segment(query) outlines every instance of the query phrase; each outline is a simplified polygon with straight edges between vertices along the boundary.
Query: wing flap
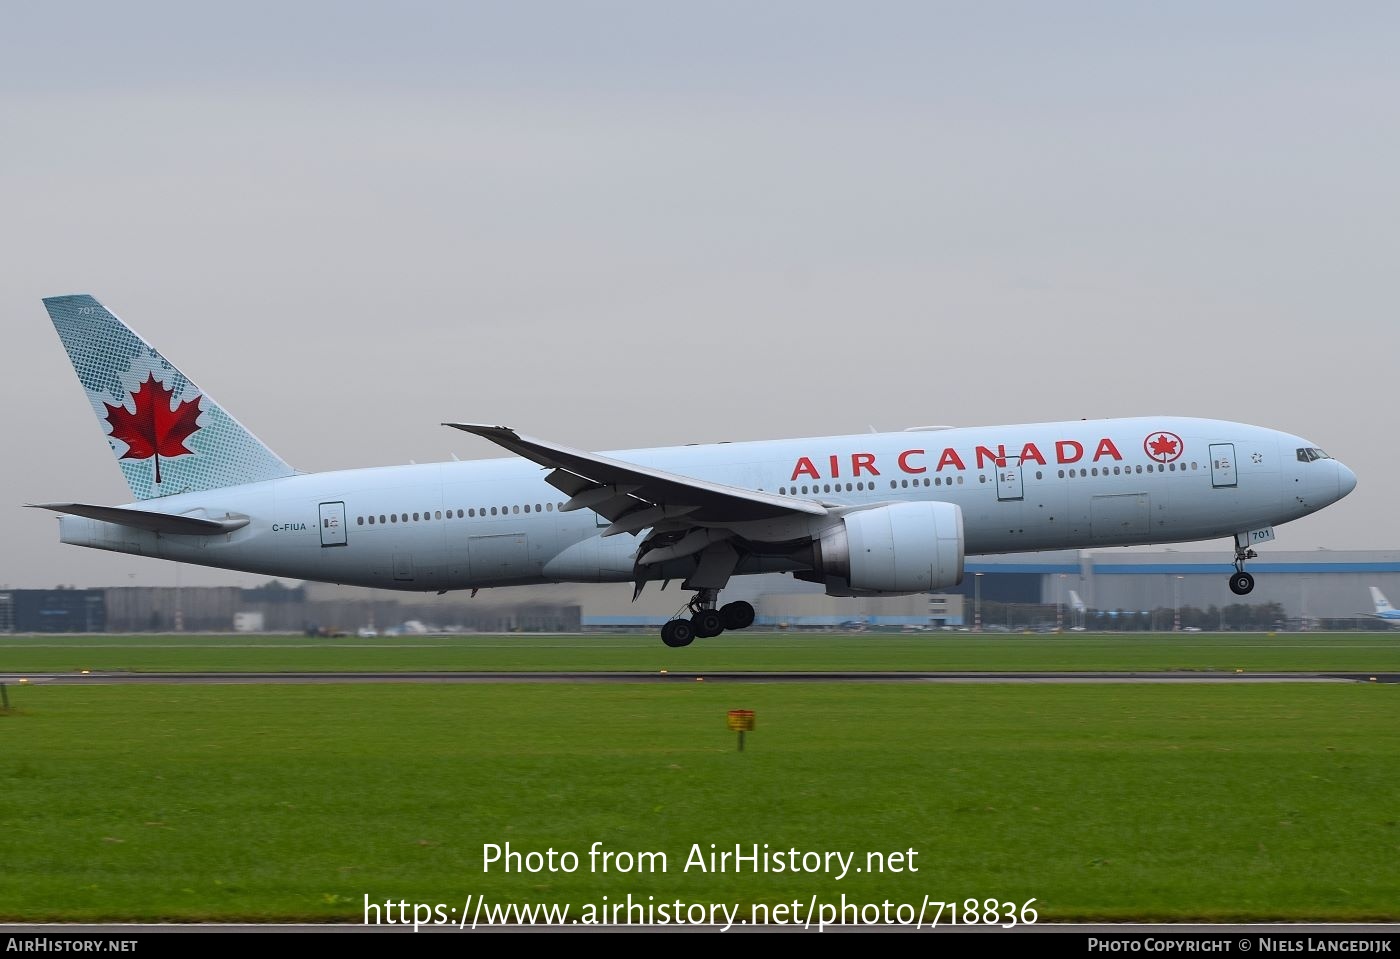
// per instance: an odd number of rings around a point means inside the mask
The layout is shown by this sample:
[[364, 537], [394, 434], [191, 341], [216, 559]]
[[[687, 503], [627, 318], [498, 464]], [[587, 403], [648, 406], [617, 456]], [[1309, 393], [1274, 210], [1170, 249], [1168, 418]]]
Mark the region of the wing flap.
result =
[[636, 485], [623, 487], [592, 485], [574, 494], [560, 509], [566, 512], [586, 508], [594, 509], [608, 516], [607, 508], [620, 510], [630, 505], [636, 506], [638, 501], [631, 499], [631, 495], [640, 489]]
[[546, 482], [567, 495], [573, 497], [596, 486], [597, 485], [584, 478], [566, 470], [554, 469], [546, 478]]

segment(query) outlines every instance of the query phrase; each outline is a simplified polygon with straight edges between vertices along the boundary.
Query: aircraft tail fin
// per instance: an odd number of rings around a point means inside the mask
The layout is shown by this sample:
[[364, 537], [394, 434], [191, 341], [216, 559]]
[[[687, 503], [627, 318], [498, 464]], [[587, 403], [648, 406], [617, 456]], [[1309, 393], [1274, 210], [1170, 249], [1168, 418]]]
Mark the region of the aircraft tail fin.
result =
[[185, 492], [214, 489], [292, 475], [294, 470], [90, 294], [44, 298], [44, 304], [135, 498], [141, 500]]
[[1087, 607], [1075, 590], [1070, 590], [1069, 593], [1071, 607], [1077, 611], [1084, 611]]
[[1390, 612], [1394, 609], [1381, 590], [1373, 586], [1369, 588], [1374, 603], [1375, 611], [1378, 615]]

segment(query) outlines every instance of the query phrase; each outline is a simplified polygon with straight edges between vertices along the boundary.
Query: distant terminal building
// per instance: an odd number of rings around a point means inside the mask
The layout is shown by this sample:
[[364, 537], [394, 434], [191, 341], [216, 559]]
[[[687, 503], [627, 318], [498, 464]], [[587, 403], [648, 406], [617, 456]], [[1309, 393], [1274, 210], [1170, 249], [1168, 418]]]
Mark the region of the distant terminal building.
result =
[[580, 608], [572, 603], [541, 602], [539, 598], [481, 596], [474, 601], [465, 593], [439, 595], [344, 588], [317, 584], [290, 586], [274, 581], [259, 588], [217, 587], [122, 587], [102, 589], [0, 589], [0, 633], [122, 633], [199, 632], [309, 632], [337, 634], [398, 631], [411, 622], [413, 631], [448, 630], [477, 632], [580, 632]]
[[[1223, 547], [1212, 551], [1138, 550], [1065, 551], [969, 558], [963, 583], [937, 594], [878, 598], [828, 598], [819, 586], [782, 575], [735, 577], [723, 594], [725, 601], [746, 600], [754, 604], [760, 628], [971, 628], [986, 613], [986, 623], [1019, 627], [1082, 623], [1108, 629], [1121, 617], [1182, 610], [1196, 610], [1194, 621], [1210, 626], [1209, 610], [1224, 624], [1226, 609], [1272, 605], [1288, 623], [1373, 625], [1369, 587], [1376, 586], [1400, 605], [1400, 551], [1265, 550], [1247, 566], [1256, 578], [1255, 591], [1243, 598], [1228, 590], [1229, 550]], [[302, 631], [308, 629], [336, 632], [385, 631], [410, 621], [431, 628], [483, 632], [561, 632], [655, 627], [678, 613], [692, 595], [675, 585], [648, 584], [635, 603], [631, 584], [516, 587], [441, 595], [364, 589], [312, 583], [290, 586], [274, 581], [255, 589], [221, 588], [0, 589], [0, 632]], [[1171, 628], [1179, 617], [1154, 615], [1150, 628]], [[1088, 617], [1070, 615], [1072, 593], [1082, 602]]]
[[[1091, 610], [1149, 610], [1157, 608], [1220, 608], [1238, 604], [1278, 604], [1289, 619], [1307, 621], [1364, 618], [1374, 611], [1368, 587], [1375, 586], [1391, 596], [1400, 595], [1400, 551], [1283, 550], [1266, 548], [1246, 566], [1256, 579], [1254, 592], [1240, 598], [1229, 591], [1226, 580], [1233, 568], [1226, 550], [1185, 552], [1172, 550], [1068, 552], [984, 559], [968, 564], [969, 575], [982, 571], [986, 581], [1002, 571], [1038, 579], [1040, 603], [1066, 603], [1072, 589]], [[966, 579], [960, 590], [966, 594], [969, 584]]]
[[[781, 575], [734, 578], [723, 594], [726, 601], [742, 598], [755, 604], [761, 626], [837, 626], [853, 622], [888, 627], [914, 624], [972, 626], [979, 607], [1041, 607], [1040, 621], [1070, 625], [1071, 591], [1092, 611], [1139, 612], [1167, 609], [1221, 610], [1231, 606], [1277, 604], [1287, 619], [1301, 622], [1366, 620], [1373, 609], [1368, 586], [1376, 586], [1400, 604], [1400, 551], [1266, 550], [1246, 567], [1256, 576], [1256, 588], [1244, 598], [1230, 592], [1227, 581], [1233, 568], [1228, 547], [1213, 551], [1139, 550], [1058, 551], [968, 558], [963, 583], [928, 597], [831, 598], [818, 586]], [[674, 614], [690, 595], [673, 587], [663, 592], [650, 583], [637, 603], [631, 603], [631, 587], [595, 586], [592, 592], [577, 592], [585, 627], [655, 626]]]
[[36, 590], [0, 590], [0, 632], [68, 633], [73, 632], [101, 632], [106, 630], [105, 605], [105, 589], [40, 589]]

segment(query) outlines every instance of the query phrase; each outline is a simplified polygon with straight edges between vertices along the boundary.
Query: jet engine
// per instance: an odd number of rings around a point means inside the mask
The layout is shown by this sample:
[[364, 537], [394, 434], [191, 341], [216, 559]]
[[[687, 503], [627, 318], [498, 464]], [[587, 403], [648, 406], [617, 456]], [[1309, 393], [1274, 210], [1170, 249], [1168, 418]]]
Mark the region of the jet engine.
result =
[[798, 577], [823, 583], [829, 596], [891, 595], [929, 592], [957, 585], [962, 581], [964, 565], [964, 540], [961, 508], [945, 502], [913, 502], [888, 505], [844, 514], [839, 524], [826, 528], [813, 540], [813, 572]]

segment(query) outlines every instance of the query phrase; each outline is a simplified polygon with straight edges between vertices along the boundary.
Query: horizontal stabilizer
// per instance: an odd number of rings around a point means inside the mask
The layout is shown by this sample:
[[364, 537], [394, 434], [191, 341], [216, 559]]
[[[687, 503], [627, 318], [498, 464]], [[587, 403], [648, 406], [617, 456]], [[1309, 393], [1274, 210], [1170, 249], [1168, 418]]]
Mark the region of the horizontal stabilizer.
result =
[[34, 508], [48, 509], [60, 513], [85, 517], [105, 522], [167, 534], [192, 535], [215, 535], [231, 532], [248, 525], [250, 517], [230, 514], [218, 519], [188, 515], [177, 515], [124, 507], [115, 507], [76, 503], [52, 503], [48, 504], [29, 504]]

